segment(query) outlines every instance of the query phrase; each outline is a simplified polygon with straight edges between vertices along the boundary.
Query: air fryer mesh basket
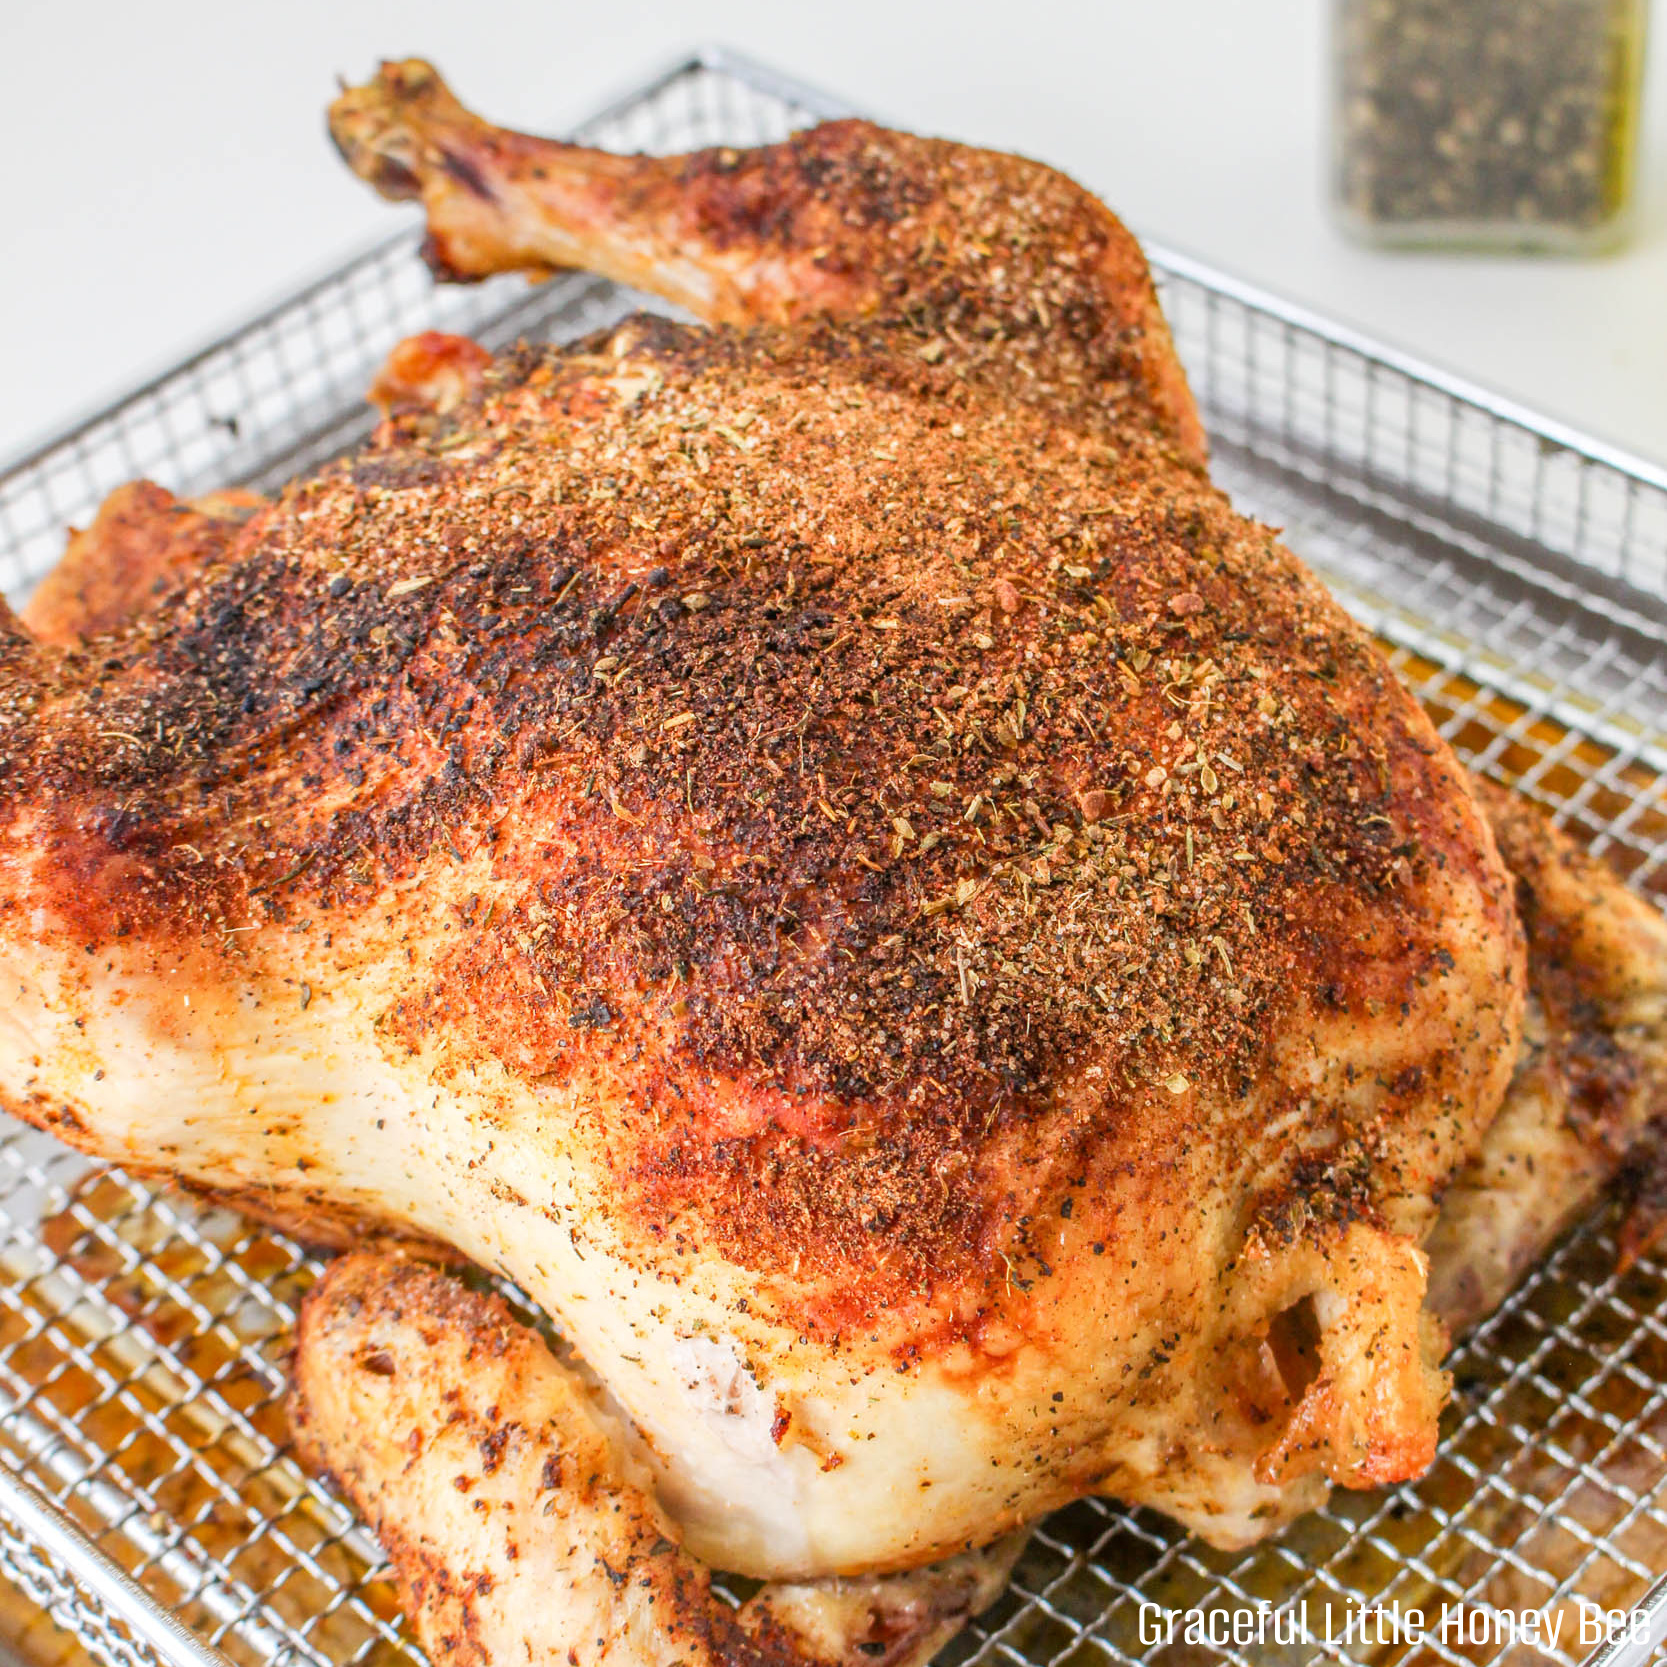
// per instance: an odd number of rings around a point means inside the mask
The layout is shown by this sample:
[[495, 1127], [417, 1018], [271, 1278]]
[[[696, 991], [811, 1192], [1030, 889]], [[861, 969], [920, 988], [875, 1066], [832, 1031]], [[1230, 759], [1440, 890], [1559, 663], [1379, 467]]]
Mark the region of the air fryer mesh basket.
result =
[[[1272, 522], [1370, 626], [1464, 755], [1553, 810], [1649, 895], [1667, 900], [1667, 478], [1170, 254], [1152, 250], [1167, 310], [1213, 437], [1216, 476], [1244, 510]], [[287, 1456], [281, 1406], [288, 1328], [317, 1263], [282, 1236], [159, 1194], [0, 1118], [0, 1571], [111, 1667], [344, 1663], [418, 1661], [369, 1536]], [[1150, 1514], [1085, 1500], [1042, 1525], [1002, 1601], [948, 1650], [948, 1660], [996, 1663], [1402, 1661], [1577, 1663], [1587, 1656], [1576, 1607], [1637, 1605], [1667, 1566], [1667, 1264], [1648, 1256], [1618, 1274], [1612, 1214], [1600, 1211], [1459, 1348], [1441, 1453], [1427, 1477], [1391, 1491], [1343, 1495], [1263, 1547], [1214, 1553]], [[588, 275], [439, 291], [429, 282], [408, 229], [0, 475], [0, 586], [21, 595], [111, 487], [144, 474], [182, 492], [229, 484], [271, 485], [359, 441], [371, 426], [362, 391], [389, 346], [419, 328], [458, 329], [494, 346], [521, 337], [565, 337], [609, 323], [638, 301]], [[613, 148], [664, 151], [766, 141], [835, 109], [828, 100], [724, 53], [701, 53], [587, 123], [582, 137]], [[1432, 1632], [1405, 1646], [1340, 1639], [1345, 1609], [1398, 1602], [1426, 1613], [1565, 1613], [1559, 1647], [1537, 1651]], [[1142, 1643], [1141, 1607], [1234, 1609], [1307, 1604], [1310, 1642], [1197, 1648]]]

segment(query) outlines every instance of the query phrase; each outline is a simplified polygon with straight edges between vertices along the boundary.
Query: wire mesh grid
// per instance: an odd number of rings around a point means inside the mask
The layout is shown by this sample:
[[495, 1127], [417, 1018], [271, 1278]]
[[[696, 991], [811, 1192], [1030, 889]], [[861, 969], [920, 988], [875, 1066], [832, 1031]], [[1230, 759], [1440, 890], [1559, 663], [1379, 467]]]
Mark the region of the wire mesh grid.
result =
[[[1553, 809], [1650, 895], [1667, 895], [1667, 479], [1249, 291], [1177, 255], [1153, 252], [1170, 319], [1214, 439], [1216, 476], [1244, 509], [1272, 522], [1374, 630], [1462, 753]], [[285, 1237], [156, 1193], [0, 1119], [0, 1568], [107, 1664], [141, 1667], [192, 1660], [191, 1646], [157, 1627], [163, 1609], [241, 1664], [417, 1661], [373, 1542], [287, 1455], [281, 1404], [288, 1332], [315, 1263]], [[1235, 1555], [1208, 1550], [1151, 1514], [1084, 1500], [1040, 1527], [1002, 1600], [948, 1649], [954, 1663], [1234, 1662], [1580, 1662], [1592, 1649], [1582, 1606], [1625, 1609], [1667, 1569], [1667, 1264], [1647, 1256], [1617, 1273], [1614, 1218], [1604, 1213], [1575, 1234], [1453, 1357], [1456, 1388], [1435, 1467], [1421, 1481], [1381, 1493], [1342, 1494], [1268, 1544]], [[389, 346], [422, 327], [465, 331], [488, 343], [571, 335], [612, 322], [637, 299], [580, 274], [531, 289], [510, 278], [463, 290], [431, 287], [408, 229], [0, 476], [0, 584], [17, 596], [57, 558], [65, 531], [120, 482], [146, 474], [183, 493], [231, 483], [270, 485], [357, 442], [370, 426], [362, 391]], [[591, 143], [654, 150], [764, 141], [834, 109], [828, 101], [729, 55], [708, 53], [679, 66], [586, 125]], [[1302, 1636], [1208, 1646], [1148, 1642], [1157, 1610], [1267, 1611], [1306, 1618]], [[1348, 1614], [1393, 1603], [1424, 1610], [1432, 1629], [1411, 1642], [1348, 1634]], [[1564, 1617], [1556, 1645], [1515, 1642], [1501, 1620], [1531, 1610]], [[1434, 1625], [1446, 1609], [1488, 1629], [1483, 1640]]]

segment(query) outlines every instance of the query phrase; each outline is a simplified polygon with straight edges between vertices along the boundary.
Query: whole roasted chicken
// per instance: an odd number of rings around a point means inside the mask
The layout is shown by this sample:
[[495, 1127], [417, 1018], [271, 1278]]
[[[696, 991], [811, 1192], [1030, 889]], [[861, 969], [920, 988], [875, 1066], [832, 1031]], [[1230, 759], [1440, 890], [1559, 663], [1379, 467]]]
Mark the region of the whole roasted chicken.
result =
[[[1025, 1524], [1088, 1492], [1156, 1506], [1220, 1546], [1254, 1541], [1326, 1493], [1414, 1476], [1430, 1462], [1445, 1391], [1443, 1321], [1475, 1318], [1646, 1137], [1663, 1107], [1667, 932], [1654, 914], [1505, 797], [1473, 784], [1368, 638], [1268, 529], [1237, 516], [1206, 475], [1204, 437], [1136, 242], [1095, 199], [1044, 166], [843, 121], [757, 151], [627, 159], [488, 128], [413, 61], [338, 99], [331, 129], [349, 164], [388, 196], [421, 198], [442, 277], [585, 266], [679, 302], [710, 328], [641, 315], [581, 344], [487, 354], [448, 337], [407, 343], [376, 386], [389, 414], [367, 447], [263, 500], [180, 502], [148, 484], [119, 493], [0, 641], [0, 1096], [9, 1109], [99, 1157], [187, 1185], [327, 1245], [391, 1248], [338, 1261], [307, 1306], [297, 1351], [296, 1434], [376, 1525], [431, 1656], [454, 1662], [918, 1660], [996, 1591]], [[560, 1354], [438, 1265], [449, 1255], [510, 1275], [560, 1329]], [[713, 1567], [769, 1583], [738, 1612], [708, 1591]]]

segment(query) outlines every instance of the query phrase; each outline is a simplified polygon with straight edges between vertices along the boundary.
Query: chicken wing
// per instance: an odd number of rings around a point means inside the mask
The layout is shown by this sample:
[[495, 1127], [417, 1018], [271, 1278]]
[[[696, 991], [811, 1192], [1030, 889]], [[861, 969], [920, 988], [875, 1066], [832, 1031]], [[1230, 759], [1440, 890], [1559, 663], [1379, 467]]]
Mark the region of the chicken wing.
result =
[[36, 588], [22, 612], [23, 624], [42, 642], [66, 646], [113, 631], [147, 609], [158, 605], [170, 588], [230, 551], [239, 531], [265, 500], [253, 493], [235, 489], [183, 502], [150, 481], [138, 481], [117, 489], [105, 501], [87, 530], [73, 533], [64, 556]]
[[402, 341], [393, 349], [368, 390], [367, 398], [386, 415], [411, 408], [428, 409], [443, 415], [477, 388], [492, 355], [468, 338], [437, 331], [426, 331]]
[[[1513, 873], [1528, 946], [1528, 1001], [1522, 1050], [1505, 1102], [1475, 1158], [1456, 1175], [1426, 1248], [1431, 1260], [1430, 1306], [1456, 1334], [1490, 1313], [1566, 1229], [1590, 1210], [1616, 1176], [1635, 1164], [1640, 1180], [1658, 1174], [1667, 1153], [1667, 920], [1516, 796], [1485, 782], [1480, 789], [1505, 861]], [[1639, 1211], [1632, 1236], [1640, 1242], [1657, 1227], [1658, 1217]]]
[[305, 1302], [300, 1325], [289, 1419], [302, 1457], [334, 1478], [377, 1532], [392, 1560], [407, 1612], [432, 1663], [534, 1662], [660, 1664], [664, 1667], [915, 1667], [1000, 1594], [1023, 1535], [914, 1572], [886, 1577], [766, 1586], [736, 1612], [711, 1590], [709, 1571], [680, 1548], [676, 1524], [653, 1502], [647, 1467], [630, 1452], [631, 1436], [596, 1384], [560, 1361], [496, 1299], [478, 1295], [429, 1265], [355, 1254], [335, 1262]]

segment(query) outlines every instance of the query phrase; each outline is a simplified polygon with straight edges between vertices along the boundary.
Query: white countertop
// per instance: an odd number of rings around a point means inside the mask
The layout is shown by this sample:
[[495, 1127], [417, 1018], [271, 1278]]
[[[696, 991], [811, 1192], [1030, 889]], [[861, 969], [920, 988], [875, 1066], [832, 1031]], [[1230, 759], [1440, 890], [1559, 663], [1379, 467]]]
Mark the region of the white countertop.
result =
[[1061, 166], [1100, 192], [1137, 230], [1332, 315], [1643, 456], [1667, 463], [1667, 49], [1651, 52], [1637, 234], [1624, 254], [1594, 261], [1390, 255], [1355, 248], [1331, 225], [1321, 193], [1326, 0], [1203, 0], [997, 5], [978, 0], [846, 0], [834, 7], [775, 0], [605, 0], [601, 3], [293, 0], [284, 4], [10, 5], [0, 16], [0, 197], [9, 226], [0, 277], [0, 455], [101, 402], [386, 229], [389, 212], [342, 169], [322, 133], [334, 76], [363, 77], [378, 56], [431, 56], [467, 102], [503, 122], [554, 132], [701, 39], [737, 46], [894, 123], [1029, 153]]

